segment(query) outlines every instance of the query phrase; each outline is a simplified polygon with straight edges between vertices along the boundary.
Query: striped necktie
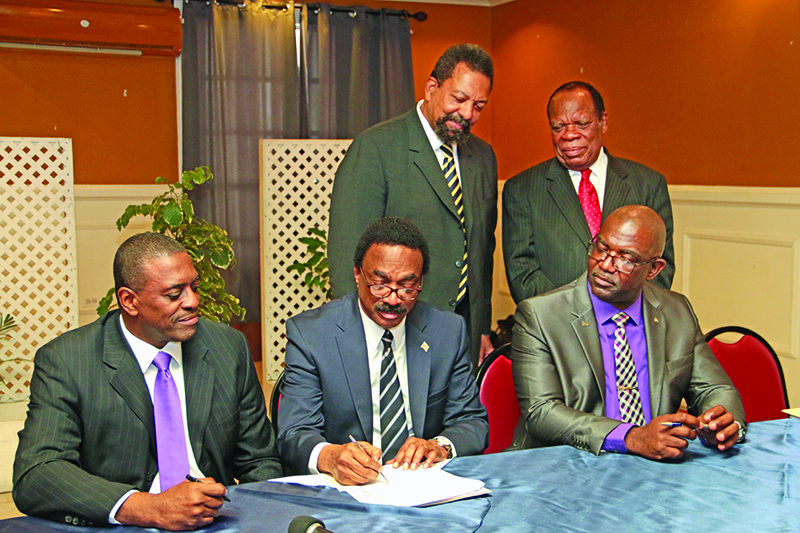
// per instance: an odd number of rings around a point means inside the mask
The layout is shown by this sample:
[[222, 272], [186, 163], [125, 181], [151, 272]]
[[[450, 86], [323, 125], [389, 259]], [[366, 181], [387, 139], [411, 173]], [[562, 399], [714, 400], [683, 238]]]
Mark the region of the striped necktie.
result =
[[383, 353], [381, 361], [380, 390], [380, 413], [382, 458], [384, 462], [395, 458], [398, 451], [408, 437], [408, 432], [404, 404], [392, 347], [393, 336], [391, 332], [386, 330], [382, 338], [383, 348]]
[[630, 317], [623, 310], [611, 317], [617, 327], [614, 336], [614, 347], [616, 374], [616, 382], [622, 421], [644, 427], [645, 422], [638, 384], [635, 365], [627, 338], [625, 326]]
[[466, 236], [465, 229], [465, 222], [462, 193], [455, 164], [454, 155], [451, 147], [446, 144], [442, 144], [441, 149], [444, 154], [444, 161], [442, 166], [447, 184], [454, 202], [464, 236], [464, 254], [462, 264], [457, 297], [455, 302], [460, 303], [466, 294], [468, 277], [468, 257]]

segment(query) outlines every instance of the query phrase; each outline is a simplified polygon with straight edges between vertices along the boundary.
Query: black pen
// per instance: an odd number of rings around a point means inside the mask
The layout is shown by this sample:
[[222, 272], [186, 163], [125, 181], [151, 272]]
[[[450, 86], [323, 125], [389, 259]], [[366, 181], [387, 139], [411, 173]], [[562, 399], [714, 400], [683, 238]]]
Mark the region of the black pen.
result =
[[[195, 477], [190, 474], [186, 474], [186, 479], [191, 482], [202, 483], [206, 484], [205, 483], [205, 482]], [[228, 502], [232, 501], [226, 496], [228, 495], [223, 495], [222, 497], [224, 501], [228, 501]]]

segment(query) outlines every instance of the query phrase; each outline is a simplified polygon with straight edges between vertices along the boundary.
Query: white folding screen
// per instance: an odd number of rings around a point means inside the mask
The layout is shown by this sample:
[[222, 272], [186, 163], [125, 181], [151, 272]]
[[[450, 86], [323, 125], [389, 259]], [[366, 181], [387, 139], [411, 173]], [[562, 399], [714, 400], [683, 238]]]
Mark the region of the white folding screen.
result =
[[0, 200], [0, 313], [13, 315], [19, 327], [13, 332], [11, 341], [3, 343], [0, 349], [0, 402], [26, 400], [29, 394], [29, 382], [33, 367], [31, 361], [37, 348], [69, 329], [78, 326], [78, 303], [72, 155], [71, 140], [62, 138], [28, 138], [0, 137], [0, 182], [2, 189]]
[[335, 172], [352, 140], [261, 140], [261, 203], [262, 317], [264, 379], [276, 380], [283, 368], [286, 319], [305, 310], [319, 306], [325, 301], [325, 294], [316, 287], [313, 291], [305, 286], [296, 272], [287, 273], [287, 267], [296, 261], [306, 261], [303, 254], [306, 248], [298, 239], [307, 236], [310, 226], [328, 231], [329, 202]]

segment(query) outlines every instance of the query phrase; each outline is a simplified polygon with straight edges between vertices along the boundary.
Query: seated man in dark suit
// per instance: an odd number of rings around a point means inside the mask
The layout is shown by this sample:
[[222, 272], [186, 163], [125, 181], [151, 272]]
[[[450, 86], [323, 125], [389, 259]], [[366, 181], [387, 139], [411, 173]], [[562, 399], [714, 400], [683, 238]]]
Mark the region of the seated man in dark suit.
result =
[[[419, 230], [408, 220], [388, 216], [371, 224], [361, 236], [355, 252], [353, 271], [358, 291], [288, 320], [285, 376], [278, 419], [278, 448], [285, 465], [296, 473], [329, 473], [342, 484], [361, 484], [376, 478], [387, 458], [395, 468], [425, 468], [450, 456], [480, 454], [488, 444], [487, 414], [480, 402], [468, 355], [469, 345], [464, 318], [451, 312], [435, 308], [417, 300], [428, 265], [428, 245]], [[351, 435], [360, 443], [349, 442]]]
[[[665, 225], [656, 212], [646, 206], [628, 206], [617, 209], [604, 221], [596, 238], [588, 245], [588, 271], [573, 282], [547, 294], [525, 300], [517, 308], [511, 354], [514, 382], [523, 415], [515, 435], [515, 445], [519, 448], [566, 444], [598, 454], [604, 451], [638, 454], [653, 459], [680, 457], [689, 440], [698, 436], [707, 444], [727, 451], [743, 436], [745, 419], [741, 398], [706, 343], [690, 304], [684, 296], [649, 284], [665, 266], [663, 253], [666, 235]], [[677, 412], [684, 397], [689, 412]]]
[[174, 530], [193, 529], [210, 523], [218, 513], [226, 493], [225, 484], [263, 480], [283, 474], [265, 408], [265, 401], [244, 336], [229, 327], [198, 317], [198, 275], [187, 252], [177, 241], [157, 233], [142, 233], [127, 239], [119, 248], [114, 259], [114, 276], [119, 311], [112, 311], [91, 324], [65, 333], [37, 351], [29, 409], [14, 463], [13, 500], [23, 513], [77, 525], [123, 524]]

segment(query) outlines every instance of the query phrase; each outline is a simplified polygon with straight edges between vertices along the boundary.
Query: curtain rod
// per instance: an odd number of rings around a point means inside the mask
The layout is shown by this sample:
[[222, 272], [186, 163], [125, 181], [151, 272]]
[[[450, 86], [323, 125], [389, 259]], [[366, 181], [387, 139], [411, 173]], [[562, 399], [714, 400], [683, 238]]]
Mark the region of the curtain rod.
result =
[[[427, 13], [420, 11], [413, 14], [406, 10], [379, 10], [367, 8], [366, 13], [372, 15], [384, 13], [390, 16], [397, 16], [411, 18], [421, 22], [427, 20]], [[236, 6], [243, 7], [245, 6], [244, 0], [182, 0], [187, 3], [194, 2], [202, 2], [209, 6], [212, 1], [218, 5]], [[266, 4], [262, 4], [262, 9], [277, 9], [281, 10], [286, 9], [287, 5]], [[330, 6], [332, 12], [347, 12], [356, 13], [345, 6]], [[306, 5], [310, 9], [316, 9], [320, 5], [311, 3]], [[295, 3], [295, 9], [302, 9], [302, 4]], [[165, 0], [155, 0], [160, 2]]]

